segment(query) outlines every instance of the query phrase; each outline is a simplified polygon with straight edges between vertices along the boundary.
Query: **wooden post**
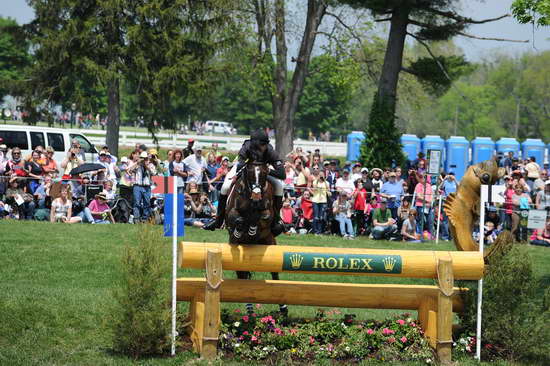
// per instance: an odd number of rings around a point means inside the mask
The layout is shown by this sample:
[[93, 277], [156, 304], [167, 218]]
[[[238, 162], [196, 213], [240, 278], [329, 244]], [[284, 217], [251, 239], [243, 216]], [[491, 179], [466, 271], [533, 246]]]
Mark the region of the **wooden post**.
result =
[[440, 362], [446, 364], [451, 362], [452, 340], [452, 322], [453, 318], [452, 307], [452, 300], [454, 281], [451, 258], [440, 258], [438, 262], [438, 280], [440, 291], [438, 295], [437, 312], [437, 342], [436, 351], [439, 358]]
[[220, 288], [222, 281], [222, 256], [220, 250], [213, 250], [209, 249], [207, 253], [206, 270], [205, 305], [204, 328], [204, 333], [202, 339], [202, 344], [201, 357], [207, 360], [212, 360], [216, 358], [217, 352], [217, 345], [219, 336], [220, 322]]
[[425, 337], [432, 348], [436, 349], [437, 339], [437, 327], [436, 298], [431, 296], [426, 296], [421, 300], [420, 305], [418, 309], [418, 320], [424, 332]]
[[191, 302], [190, 308], [191, 328], [191, 332], [190, 337], [193, 344], [193, 348], [195, 352], [200, 353], [202, 349], [202, 342], [204, 334], [204, 322], [205, 306], [204, 293], [197, 293]]

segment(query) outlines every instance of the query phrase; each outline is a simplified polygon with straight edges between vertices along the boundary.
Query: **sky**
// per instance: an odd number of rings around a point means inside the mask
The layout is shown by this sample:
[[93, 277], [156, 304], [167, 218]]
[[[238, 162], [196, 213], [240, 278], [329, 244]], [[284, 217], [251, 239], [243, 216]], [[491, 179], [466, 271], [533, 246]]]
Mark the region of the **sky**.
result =
[[[522, 40], [528, 40], [528, 43], [515, 43], [477, 40], [458, 37], [454, 40], [464, 51], [468, 60], [477, 61], [487, 58], [496, 53], [511, 55], [517, 55], [527, 51], [536, 52], [550, 49], [550, 27], [534, 29], [531, 25], [520, 25], [513, 18], [509, 17], [496, 22], [474, 25], [469, 28], [468, 32], [481, 37], [492, 37]], [[477, 19], [492, 18], [503, 14], [510, 13], [510, 6], [513, 0], [461, 0], [462, 14]], [[27, 4], [25, 0], [2, 0], [6, 2], [0, 10], [0, 15], [15, 18], [20, 24], [28, 22], [33, 19], [33, 11]]]

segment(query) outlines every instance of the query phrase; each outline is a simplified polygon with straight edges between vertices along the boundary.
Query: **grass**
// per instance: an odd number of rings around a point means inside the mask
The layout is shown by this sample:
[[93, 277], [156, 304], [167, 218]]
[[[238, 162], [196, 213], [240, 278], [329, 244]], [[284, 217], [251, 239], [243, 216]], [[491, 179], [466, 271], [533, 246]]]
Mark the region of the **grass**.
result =
[[[0, 269], [0, 365], [179, 365], [195, 359], [196, 355], [190, 352], [181, 352], [174, 358], [158, 358], [136, 361], [112, 353], [110, 336], [105, 319], [108, 306], [112, 301], [111, 292], [114, 282], [119, 276], [118, 268], [124, 245], [131, 245], [137, 234], [137, 226], [127, 225], [69, 225], [32, 222], [19, 222], [2, 220], [0, 224], [0, 250], [2, 259]], [[393, 242], [376, 242], [365, 239], [346, 241], [333, 237], [283, 236], [278, 243], [292, 245], [408, 249], [420, 249], [455, 250], [451, 244], [424, 243], [411, 245]], [[292, 274], [282, 274], [281, 279], [324, 281], [386, 283], [433, 283], [433, 280], [399, 279], [327, 275], [323, 276]], [[547, 248], [530, 247], [538, 277], [545, 281], [550, 280], [550, 252]], [[186, 241], [225, 242], [227, 236], [226, 231], [206, 232], [193, 228], [186, 228]], [[383, 318], [396, 311], [351, 309], [359, 318], [372, 317]], [[313, 316], [316, 308], [293, 306], [289, 309], [292, 316]], [[179, 276], [203, 276], [202, 271], [194, 270], [179, 270]], [[171, 251], [170, 238], [161, 238], [161, 227], [157, 227], [160, 239], [165, 242], [167, 251]], [[244, 310], [243, 304], [223, 304], [230, 309], [238, 307]], [[234, 272], [225, 272], [224, 278], [235, 278]], [[219, 364], [240, 364], [236, 361], [225, 360]], [[255, 278], [269, 278], [269, 274], [256, 274]], [[461, 365], [475, 364], [474, 360], [464, 360]], [[186, 310], [187, 304], [179, 304], [181, 314]]]

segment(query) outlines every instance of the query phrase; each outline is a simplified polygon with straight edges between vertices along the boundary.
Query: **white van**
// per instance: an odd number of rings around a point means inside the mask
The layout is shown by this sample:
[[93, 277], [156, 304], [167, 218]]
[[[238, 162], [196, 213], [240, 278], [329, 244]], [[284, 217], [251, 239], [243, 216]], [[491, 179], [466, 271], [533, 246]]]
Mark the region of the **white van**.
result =
[[1, 144], [5, 144], [10, 149], [18, 146], [22, 151], [22, 157], [30, 155], [33, 150], [38, 146], [44, 146], [42, 147], [52, 146], [55, 152], [54, 159], [59, 163], [65, 158], [71, 145], [71, 141], [75, 139], [80, 143], [82, 151], [85, 153], [86, 162], [95, 162], [98, 152], [93, 144], [81, 133], [76, 130], [19, 125], [4, 125], [0, 124], [0, 138], [2, 138]]
[[204, 131], [207, 132], [225, 134], [230, 134], [228, 135], [236, 134], [236, 130], [231, 123], [227, 122], [219, 121], [206, 121], [204, 127]]

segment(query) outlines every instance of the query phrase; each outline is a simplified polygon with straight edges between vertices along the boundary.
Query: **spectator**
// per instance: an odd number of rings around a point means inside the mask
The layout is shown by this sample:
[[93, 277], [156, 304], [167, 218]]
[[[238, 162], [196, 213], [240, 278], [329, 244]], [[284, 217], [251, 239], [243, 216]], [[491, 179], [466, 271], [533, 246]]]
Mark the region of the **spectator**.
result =
[[539, 174], [539, 178], [536, 179], [533, 184], [532, 190], [532, 194], [535, 196], [540, 192], [544, 190], [545, 188], [545, 183], [547, 182], [548, 178], [548, 174], [546, 170], [541, 170]]
[[83, 162], [87, 161], [86, 160], [85, 154], [81, 147], [81, 146], [80, 142], [76, 139], [73, 139], [71, 143], [71, 148], [74, 152], [77, 158]]
[[524, 191], [524, 187], [518, 183], [514, 187], [514, 193], [512, 196], [513, 209], [512, 218], [512, 235], [514, 235], [518, 241], [527, 241], [527, 229], [525, 224], [522, 220], [521, 213], [523, 211], [528, 211], [532, 202], [531, 197]]
[[216, 202], [218, 199], [218, 195], [219, 191], [215, 189], [212, 184], [217, 175], [217, 172], [220, 166], [221, 165], [217, 162], [215, 153], [211, 152], [207, 156], [207, 163], [205, 172], [207, 180], [206, 185], [209, 198], [211, 202]]
[[539, 210], [550, 210], [550, 180], [546, 180], [544, 187], [545, 187], [544, 190], [539, 191], [536, 196], [536, 208]]
[[501, 220], [497, 212], [497, 208], [494, 206], [488, 206], [487, 211], [486, 222], [491, 222], [496, 231], [499, 232], [502, 230]]
[[70, 199], [70, 195], [68, 186], [66, 186], [61, 189], [60, 193], [60, 197], [54, 199], [51, 206], [50, 217], [50, 222], [59, 222], [72, 224], [81, 222], [82, 218], [78, 216], [72, 216], [72, 200]]
[[[497, 233], [494, 225], [492, 221], [486, 221], [484, 227], [484, 244], [489, 245], [494, 243], [497, 237]], [[479, 230], [476, 230], [473, 234], [475, 240], [478, 241], [479, 239]]]
[[396, 182], [402, 185], [404, 184], [404, 181], [402, 177], [402, 171], [401, 167], [396, 167], [394, 170], [394, 171], [396, 175]]
[[121, 164], [119, 168], [121, 176], [118, 186], [119, 190], [120, 197], [124, 198], [130, 205], [132, 208], [133, 204], [133, 178], [132, 174], [130, 174], [128, 170], [129, 166], [133, 163], [133, 155], [137, 155], [137, 152], [131, 152], [130, 159], [127, 157], [121, 157]]
[[116, 198], [116, 192], [113, 188], [113, 184], [112, 181], [108, 180], [109, 181], [105, 181], [103, 185], [103, 192], [106, 194], [108, 202], [109, 201], [114, 201]]
[[227, 156], [223, 156], [221, 160], [221, 164], [216, 173], [216, 174], [215, 178], [210, 183], [214, 185], [214, 187], [218, 192], [217, 200], [219, 200], [219, 194], [221, 194], [221, 189], [226, 176], [229, 172], [230, 170], [229, 163], [229, 159]]
[[166, 174], [164, 175], [169, 176], [172, 174], [169, 172], [169, 167], [172, 162], [174, 159], [174, 150], [168, 150], [167, 153], [167, 158], [162, 164]]
[[28, 192], [33, 195], [35, 191], [40, 184], [42, 177], [43, 173], [42, 166], [40, 163], [40, 152], [35, 150], [32, 153], [31, 159], [25, 163], [25, 169], [27, 172], [29, 178], [27, 182], [28, 186]]
[[285, 180], [283, 181], [284, 185], [284, 191], [290, 193], [293, 197], [295, 193], [294, 188], [294, 181], [296, 176], [296, 172], [293, 165], [290, 162], [286, 161], [285, 164]]
[[[401, 229], [401, 235], [403, 241], [412, 242], [416, 243], [421, 241], [420, 236], [416, 231], [417, 226], [416, 222], [416, 218], [417, 212], [415, 209], [407, 210], [407, 218], [403, 221]], [[406, 212], [402, 211], [403, 215]]]
[[140, 219], [144, 221], [148, 220], [151, 213], [151, 207], [150, 203], [151, 197], [151, 192], [152, 176], [156, 174], [156, 171], [154, 165], [150, 163], [147, 152], [142, 151], [137, 162], [132, 164], [128, 169], [129, 173], [133, 174], [133, 179], [134, 183], [133, 188], [134, 210], [134, 222], [138, 222]]
[[[410, 197], [409, 199], [408, 197], [403, 199], [402, 203], [398, 209], [397, 216], [397, 221], [398, 229], [401, 229], [403, 222], [409, 218], [409, 213], [411, 210]], [[416, 217], [417, 212], [414, 216]]]
[[352, 208], [346, 191], [342, 189], [339, 193], [338, 199], [334, 201], [333, 206], [333, 212], [335, 219], [339, 224], [341, 236], [345, 239], [354, 239], [353, 225], [351, 220], [352, 212]]
[[35, 207], [33, 196], [28, 193], [22, 188], [22, 184], [17, 180], [19, 179], [15, 176], [9, 180], [9, 187], [6, 191], [5, 195], [6, 199], [6, 204], [9, 204], [16, 212], [15, 217], [21, 220], [30, 220], [33, 218]]
[[329, 193], [329, 185], [325, 178], [323, 173], [318, 171], [317, 176], [313, 181], [310, 190], [312, 197], [311, 201], [313, 202], [313, 228], [314, 234], [318, 235], [322, 234], [325, 221], [325, 212], [327, 205], [328, 200], [327, 197]]
[[[296, 202], [296, 206], [300, 211], [302, 220], [301, 225], [297, 225], [297, 229], [300, 228], [305, 228], [308, 230], [311, 228], [314, 217], [314, 211], [313, 206], [314, 204], [311, 199], [311, 193], [309, 190], [304, 192], [302, 196], [298, 198]], [[298, 216], [298, 211], [297, 214]]]
[[339, 178], [339, 173], [337, 169], [336, 161], [332, 160], [330, 163], [328, 171], [325, 175], [326, 179], [329, 184], [330, 189], [333, 201], [337, 198], [338, 193], [336, 189], [336, 183]]
[[199, 147], [195, 149], [195, 153], [186, 157], [183, 161], [187, 174], [187, 182], [193, 182], [200, 186], [203, 181], [203, 174], [206, 169], [206, 162], [202, 155], [202, 148]]
[[374, 239], [377, 240], [385, 239], [389, 240], [393, 234], [397, 231], [397, 227], [396, 222], [391, 215], [391, 211], [387, 207], [387, 202], [386, 198], [381, 198], [379, 203], [380, 207], [374, 210], [373, 217], [373, 227], [372, 234]]
[[387, 205], [390, 210], [393, 219], [396, 220], [398, 216], [397, 211], [401, 204], [401, 200], [404, 194], [403, 189], [403, 185], [396, 181], [396, 172], [388, 172], [388, 181], [383, 184], [380, 192], [380, 196], [387, 199]]
[[367, 207], [367, 199], [368, 195], [364, 187], [361, 179], [357, 179], [355, 182], [355, 189], [352, 194], [351, 198], [353, 203], [354, 216], [354, 231], [357, 236], [361, 235], [365, 233], [365, 214]]
[[336, 189], [338, 193], [345, 192], [348, 198], [349, 197], [350, 197], [353, 192], [355, 188], [354, 182], [351, 180], [350, 176], [350, 172], [347, 170], [343, 170], [342, 175], [342, 177], [337, 179], [336, 185]]
[[382, 170], [378, 168], [375, 168], [371, 169], [371, 182], [373, 187], [373, 191], [374, 195], [379, 193], [383, 183], [382, 180]]
[[280, 216], [285, 226], [285, 232], [291, 231], [295, 231], [295, 228], [293, 226], [294, 223], [296, 218], [296, 214], [294, 208], [292, 208], [289, 198], [286, 198], [283, 203], [283, 207], [281, 209]]
[[51, 197], [49, 193], [50, 189], [52, 185], [52, 177], [50, 174], [46, 174], [43, 181], [37, 188], [34, 193], [36, 203], [38, 203], [37, 206], [39, 209], [43, 209], [51, 205]]
[[199, 198], [198, 203], [196, 207], [196, 218], [212, 219], [215, 215], [216, 211], [215, 207], [210, 200], [207, 193], [205, 192], [201, 192]]
[[297, 157], [294, 161], [294, 169], [297, 175], [295, 186], [297, 194], [302, 194], [307, 186], [308, 188], [308, 183], [310, 180], [311, 171], [305, 165], [305, 160], [301, 157]]
[[509, 151], [508, 154], [508, 156], [504, 159], [503, 164], [504, 167], [507, 175], [511, 175], [512, 171], [513, 161], [514, 159], [514, 155], [513, 151]]
[[540, 166], [536, 163], [536, 158], [533, 156], [531, 156], [528, 162], [525, 166], [525, 169], [527, 173], [527, 184], [528, 184], [531, 191], [533, 190], [533, 185], [536, 180], [539, 179], [540, 170]]
[[71, 177], [70, 173], [72, 169], [76, 168], [85, 162], [80, 158], [79, 153], [79, 149], [73, 145], [68, 151], [66, 156], [61, 163], [61, 168], [64, 169], [63, 179], [70, 179]]
[[21, 152], [20, 148], [16, 147], [12, 149], [11, 155], [12, 155], [11, 159], [7, 162], [5, 171], [10, 173], [13, 177], [13, 175], [20, 177], [25, 177], [28, 175], [27, 171], [25, 167], [25, 162], [21, 156]]
[[352, 182], [356, 182], [358, 179], [362, 179], [361, 168], [361, 164], [358, 162], [353, 165], [353, 166], [351, 174], [351, 178]]
[[189, 156], [194, 154], [193, 145], [194, 147], [194, 142], [195, 142], [193, 138], [189, 138], [191, 139], [188, 139], [188, 143], [186, 147], [183, 150], [183, 159], [187, 158]]
[[550, 219], [547, 219], [544, 229], [539, 229], [535, 230], [531, 238], [531, 244], [534, 245], [538, 245], [543, 246], [550, 247]]
[[[94, 200], [92, 200], [88, 206], [89, 211], [83, 211], [88, 213], [92, 215], [93, 221], [88, 216], [87, 220], [92, 223], [99, 224], [109, 224], [110, 222], [115, 223], [115, 221], [110, 208], [107, 202], [107, 195], [105, 192], [101, 192], [96, 195]], [[134, 217], [139, 217], [138, 215]]]
[[427, 182], [427, 178], [425, 174], [417, 174], [417, 178], [418, 182], [415, 188], [415, 193], [416, 197], [415, 208], [419, 215], [423, 215], [423, 218], [421, 217], [417, 219], [417, 232], [422, 233], [426, 231], [430, 234], [432, 234], [433, 221], [433, 213], [432, 206], [433, 196], [433, 192], [431, 184]]
[[44, 172], [52, 175], [52, 177], [56, 177], [59, 172], [56, 161], [55, 162], [54, 156], [53, 158], [55, 152], [53, 148], [54, 147], [48, 146], [46, 149], [46, 156], [44, 165], [42, 167]]
[[185, 187], [185, 182], [188, 174], [186, 170], [185, 164], [183, 162], [183, 152], [178, 149], [173, 151], [173, 160], [169, 164], [169, 172], [170, 176], [175, 176], [177, 180], [178, 193], [180, 194], [184, 193]]

